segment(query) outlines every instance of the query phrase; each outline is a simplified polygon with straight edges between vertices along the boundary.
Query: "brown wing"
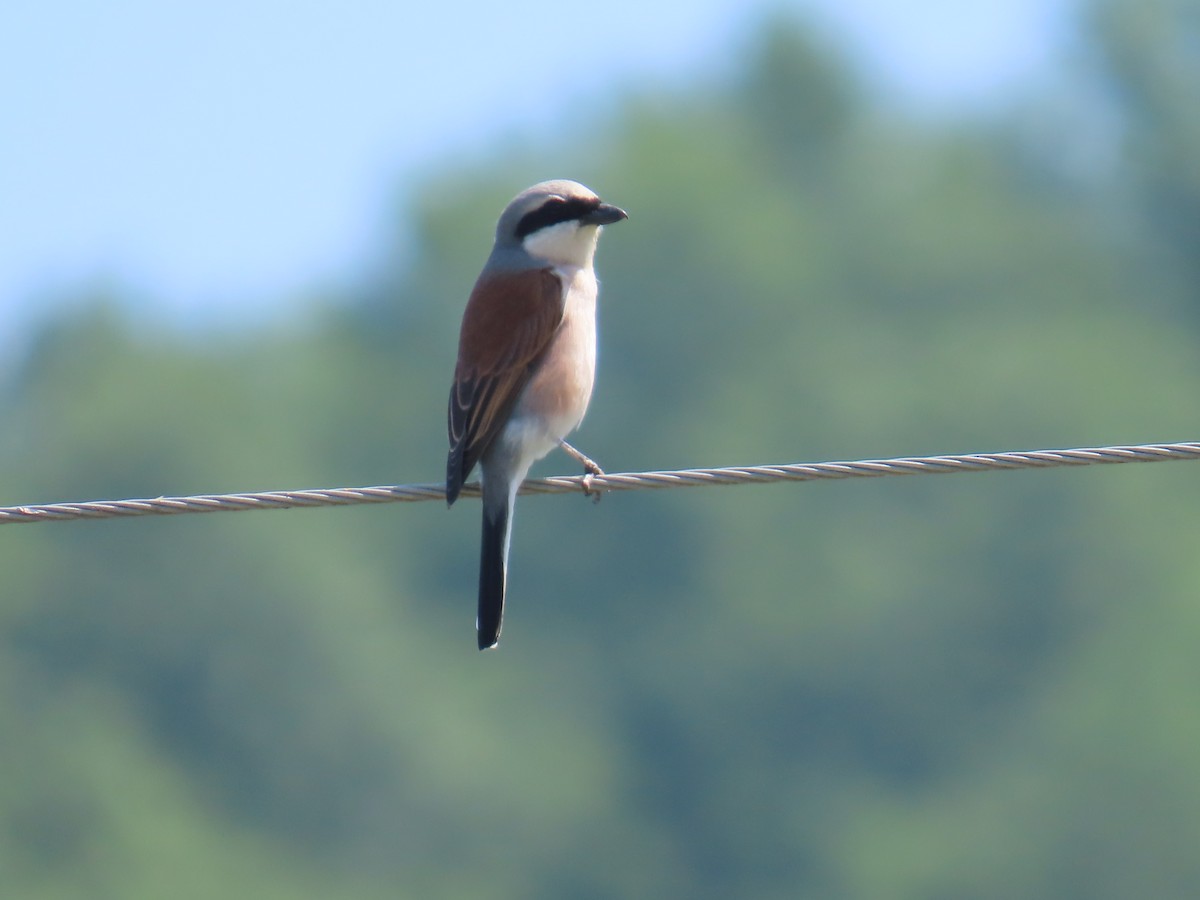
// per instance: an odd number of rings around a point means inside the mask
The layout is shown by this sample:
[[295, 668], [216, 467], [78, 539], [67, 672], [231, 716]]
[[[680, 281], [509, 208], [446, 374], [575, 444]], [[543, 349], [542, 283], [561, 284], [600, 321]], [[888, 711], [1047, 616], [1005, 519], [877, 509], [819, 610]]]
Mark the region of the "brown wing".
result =
[[449, 453], [447, 467], [447, 501], [453, 503], [474, 466], [502, 428], [531, 371], [532, 364], [545, 349], [562, 320], [564, 309], [563, 287], [558, 277], [549, 268], [488, 277], [476, 284], [463, 317], [458, 359], [448, 407]]

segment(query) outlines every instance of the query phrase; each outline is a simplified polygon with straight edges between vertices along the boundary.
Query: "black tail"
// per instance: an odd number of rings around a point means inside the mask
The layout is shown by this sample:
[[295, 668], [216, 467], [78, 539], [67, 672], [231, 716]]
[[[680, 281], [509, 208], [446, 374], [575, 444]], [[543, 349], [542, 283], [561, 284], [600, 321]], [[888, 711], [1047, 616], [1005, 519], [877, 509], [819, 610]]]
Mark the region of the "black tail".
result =
[[478, 646], [481, 651], [496, 645], [501, 631], [506, 585], [506, 570], [510, 508], [506, 504], [490, 511], [485, 505], [482, 521], [481, 551], [477, 623]]

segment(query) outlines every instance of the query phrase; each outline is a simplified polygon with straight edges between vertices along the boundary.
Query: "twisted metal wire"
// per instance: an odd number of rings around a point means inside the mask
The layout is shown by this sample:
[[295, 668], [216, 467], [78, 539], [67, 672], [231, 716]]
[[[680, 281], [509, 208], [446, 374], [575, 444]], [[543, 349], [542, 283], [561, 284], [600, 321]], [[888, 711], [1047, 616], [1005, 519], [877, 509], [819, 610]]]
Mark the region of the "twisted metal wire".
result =
[[[523, 494], [550, 494], [574, 492], [598, 492], [876, 477], [899, 475], [944, 474], [985, 471], [1200, 459], [1200, 442], [1185, 442], [1052, 450], [1021, 451], [798, 464], [694, 469], [581, 476], [561, 476], [525, 481], [519, 492]], [[0, 524], [131, 517], [135, 516], [356, 505], [360, 504], [443, 500], [446, 494], [441, 484], [412, 484], [406, 485], [203, 495], [0, 507]], [[462, 497], [479, 497], [477, 482], [463, 487]]]

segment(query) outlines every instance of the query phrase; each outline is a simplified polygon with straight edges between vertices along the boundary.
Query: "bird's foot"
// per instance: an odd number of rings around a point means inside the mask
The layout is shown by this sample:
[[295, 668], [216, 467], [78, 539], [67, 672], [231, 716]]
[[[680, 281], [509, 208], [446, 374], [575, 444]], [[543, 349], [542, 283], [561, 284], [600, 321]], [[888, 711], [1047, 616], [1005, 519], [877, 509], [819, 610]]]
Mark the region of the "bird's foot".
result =
[[604, 471], [597, 463], [572, 446], [564, 440], [560, 439], [559, 443], [564, 451], [583, 466], [585, 471], [581, 484], [584, 495], [591, 498], [594, 503], [599, 503], [605, 491], [592, 487], [592, 479], [596, 476], [604, 476]]

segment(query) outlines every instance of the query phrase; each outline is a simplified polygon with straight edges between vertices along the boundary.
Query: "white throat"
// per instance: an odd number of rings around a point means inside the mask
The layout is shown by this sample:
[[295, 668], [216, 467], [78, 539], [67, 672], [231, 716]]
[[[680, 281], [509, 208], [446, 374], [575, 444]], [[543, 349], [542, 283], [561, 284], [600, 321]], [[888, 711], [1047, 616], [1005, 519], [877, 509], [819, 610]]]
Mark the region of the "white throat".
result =
[[601, 228], [595, 225], [582, 225], [576, 221], [565, 221], [543, 228], [526, 236], [523, 241], [524, 248], [532, 257], [556, 264], [584, 268], [591, 268]]

